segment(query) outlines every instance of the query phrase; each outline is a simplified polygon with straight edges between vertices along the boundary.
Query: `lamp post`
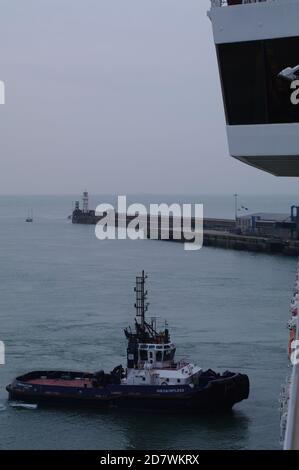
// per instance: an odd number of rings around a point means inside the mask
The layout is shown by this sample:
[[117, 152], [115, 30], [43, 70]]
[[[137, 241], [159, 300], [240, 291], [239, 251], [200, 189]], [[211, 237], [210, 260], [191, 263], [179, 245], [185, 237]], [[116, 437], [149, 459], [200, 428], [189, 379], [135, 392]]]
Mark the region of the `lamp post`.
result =
[[234, 194], [235, 204], [235, 221], [237, 225], [238, 209], [238, 194], [236, 193]]

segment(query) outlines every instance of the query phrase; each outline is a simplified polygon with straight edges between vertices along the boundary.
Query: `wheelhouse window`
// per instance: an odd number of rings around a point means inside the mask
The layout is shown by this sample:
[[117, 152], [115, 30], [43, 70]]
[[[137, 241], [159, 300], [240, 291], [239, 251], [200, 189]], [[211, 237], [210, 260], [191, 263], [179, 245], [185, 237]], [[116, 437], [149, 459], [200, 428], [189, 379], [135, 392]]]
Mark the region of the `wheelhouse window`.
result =
[[175, 349], [171, 349], [171, 350], [164, 351], [163, 358], [164, 361], [172, 361], [174, 359], [175, 353]]
[[148, 354], [146, 350], [140, 350], [140, 360], [143, 361], [147, 361], [148, 357]]
[[157, 362], [161, 362], [162, 360], [162, 351], [157, 351], [156, 354], [156, 360]]
[[288, 68], [295, 68], [299, 63], [299, 37], [292, 37], [258, 41], [251, 41], [217, 45], [217, 50], [227, 122], [231, 125], [288, 123], [299, 122], [299, 106], [291, 103], [291, 80], [281, 76], [281, 72]]

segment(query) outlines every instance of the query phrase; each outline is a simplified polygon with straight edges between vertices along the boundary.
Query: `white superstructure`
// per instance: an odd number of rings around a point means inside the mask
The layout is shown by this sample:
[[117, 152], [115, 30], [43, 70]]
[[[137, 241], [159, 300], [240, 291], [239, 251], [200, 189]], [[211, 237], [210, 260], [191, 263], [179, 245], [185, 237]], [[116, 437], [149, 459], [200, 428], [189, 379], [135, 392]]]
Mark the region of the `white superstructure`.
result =
[[299, 77], [299, 0], [212, 0], [209, 14], [213, 27], [214, 41], [216, 46], [226, 115], [229, 149], [232, 156], [246, 163], [279, 176], [299, 176], [299, 89], [295, 82]]
[[123, 383], [130, 385], [177, 385], [196, 384], [202, 372], [201, 368], [193, 364], [184, 361], [178, 362], [174, 362], [175, 348], [174, 343], [158, 344], [138, 344], [138, 361], [136, 367], [127, 369], [127, 377], [123, 379]]

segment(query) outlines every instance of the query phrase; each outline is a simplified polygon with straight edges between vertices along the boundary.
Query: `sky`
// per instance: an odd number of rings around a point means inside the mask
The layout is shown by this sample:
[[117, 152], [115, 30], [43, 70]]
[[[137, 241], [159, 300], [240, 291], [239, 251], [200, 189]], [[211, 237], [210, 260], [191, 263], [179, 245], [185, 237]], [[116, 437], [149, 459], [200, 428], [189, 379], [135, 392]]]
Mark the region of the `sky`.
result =
[[241, 163], [229, 156], [226, 138], [223, 106], [211, 25], [206, 13], [211, 3], [207, 0], [0, 0], [0, 79], [5, 82], [6, 104], [0, 106], [0, 194], [80, 194], [84, 188], [95, 194], [128, 194], [141, 193], [200, 194], [241, 192], [251, 194], [298, 193], [298, 179], [275, 177]]

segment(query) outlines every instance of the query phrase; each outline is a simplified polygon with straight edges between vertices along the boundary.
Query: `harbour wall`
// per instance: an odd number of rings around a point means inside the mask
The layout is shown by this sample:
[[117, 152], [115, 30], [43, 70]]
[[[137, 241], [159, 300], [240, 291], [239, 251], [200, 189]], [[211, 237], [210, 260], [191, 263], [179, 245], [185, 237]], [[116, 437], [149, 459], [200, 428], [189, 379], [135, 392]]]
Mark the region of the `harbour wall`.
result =
[[[236, 225], [234, 219], [219, 219], [205, 218], [203, 221], [203, 245], [206, 246], [244, 251], [295, 256], [299, 256], [299, 240], [292, 239], [288, 240], [277, 237], [266, 237], [247, 235], [236, 233]], [[166, 240], [163, 226], [163, 216], [159, 216], [156, 237], [157, 240], [170, 241], [180, 243], [190, 242], [190, 238], [186, 237], [182, 230], [179, 239], [173, 230], [173, 219], [170, 215], [168, 220], [169, 226], [169, 235]], [[75, 214], [75, 210], [72, 217], [73, 224], [82, 224], [95, 225], [102, 220], [104, 216], [96, 216], [93, 210], [85, 214], [80, 211]], [[120, 215], [115, 213], [115, 227], [121, 226], [120, 220], [122, 220], [122, 225], [126, 226], [136, 218], [132, 215]], [[196, 226], [195, 219], [191, 219], [191, 227], [193, 231]], [[150, 239], [150, 228], [144, 236]], [[147, 226], [150, 227], [150, 217], [148, 214]], [[175, 222], [176, 227], [179, 225]]]

